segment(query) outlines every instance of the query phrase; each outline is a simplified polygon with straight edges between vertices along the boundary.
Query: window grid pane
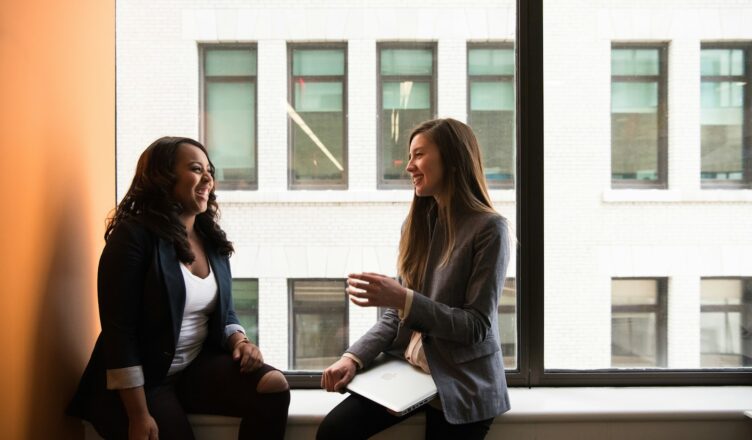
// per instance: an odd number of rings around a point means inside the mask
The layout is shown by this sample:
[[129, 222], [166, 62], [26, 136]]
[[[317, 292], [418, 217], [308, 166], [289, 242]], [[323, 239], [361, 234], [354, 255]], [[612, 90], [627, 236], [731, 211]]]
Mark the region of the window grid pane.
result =
[[288, 108], [290, 123], [290, 158], [289, 185], [291, 189], [343, 189], [347, 188], [346, 107], [346, 51], [343, 44], [335, 48], [290, 47], [291, 65], [293, 74], [290, 78], [291, 104]]
[[422, 122], [435, 117], [435, 45], [420, 47], [397, 47], [380, 45], [378, 50], [379, 76], [379, 145], [378, 149], [379, 159], [379, 188], [409, 188], [408, 175], [405, 170], [409, 146], [408, 137], [413, 128]]
[[701, 331], [700, 335], [701, 355], [701, 368], [736, 368], [752, 366], [752, 282], [748, 279], [738, 278], [736, 279], [702, 279], [701, 284]]
[[665, 294], [664, 283], [656, 279], [612, 279], [611, 346], [611, 366], [615, 368], [633, 368], [666, 367], [666, 357]]
[[514, 80], [514, 50], [509, 44], [500, 43], [494, 47], [484, 44], [479, 47], [468, 46], [468, 122], [475, 132], [481, 151], [485, 175], [488, 185], [493, 188], [513, 188], [514, 182], [516, 155], [515, 146], [515, 103]]
[[257, 182], [256, 149], [256, 49], [251, 47], [219, 46], [204, 46], [202, 51], [203, 55], [203, 86], [204, 90], [202, 120], [203, 139], [215, 167], [215, 178], [220, 189], [255, 189]]
[[348, 302], [344, 292], [345, 286], [345, 280], [291, 280], [292, 331], [293, 330], [291, 347], [292, 351], [290, 366], [291, 370], [322, 370], [338, 359], [347, 347], [348, 343]]
[[232, 294], [235, 311], [241, 325], [245, 328], [247, 337], [257, 345], [259, 340], [258, 329], [258, 297], [259, 287], [258, 280], [254, 279], [234, 279], [232, 286]]

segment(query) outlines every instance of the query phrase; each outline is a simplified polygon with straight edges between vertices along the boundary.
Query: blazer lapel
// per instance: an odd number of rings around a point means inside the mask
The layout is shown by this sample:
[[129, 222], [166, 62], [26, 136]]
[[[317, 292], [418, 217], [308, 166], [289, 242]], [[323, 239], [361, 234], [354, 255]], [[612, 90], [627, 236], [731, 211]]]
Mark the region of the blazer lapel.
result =
[[181, 327], [186, 298], [185, 285], [177, 256], [173, 245], [160, 237], [158, 246], [160, 267], [164, 281], [171, 318], [174, 343], [177, 344], [178, 339]]

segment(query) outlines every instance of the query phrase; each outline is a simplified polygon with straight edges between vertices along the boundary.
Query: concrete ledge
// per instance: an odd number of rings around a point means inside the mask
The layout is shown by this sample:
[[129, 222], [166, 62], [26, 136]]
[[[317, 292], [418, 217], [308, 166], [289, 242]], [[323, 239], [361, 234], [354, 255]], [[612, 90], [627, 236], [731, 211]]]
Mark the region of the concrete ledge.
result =
[[[512, 410], [496, 419], [487, 438], [514, 438], [559, 439], [598, 439], [602, 438], [619, 439], [639, 438], [750, 439], [752, 435], [752, 387], [734, 386], [727, 387], [556, 388], [510, 388]], [[312, 439], [322, 418], [346, 396], [317, 390], [292, 390], [287, 439]], [[239, 418], [203, 415], [189, 415], [197, 440], [221, 439], [236, 439]], [[374, 437], [373, 439], [422, 438], [424, 417], [418, 415]], [[86, 439], [98, 439], [91, 426], [87, 426]]]

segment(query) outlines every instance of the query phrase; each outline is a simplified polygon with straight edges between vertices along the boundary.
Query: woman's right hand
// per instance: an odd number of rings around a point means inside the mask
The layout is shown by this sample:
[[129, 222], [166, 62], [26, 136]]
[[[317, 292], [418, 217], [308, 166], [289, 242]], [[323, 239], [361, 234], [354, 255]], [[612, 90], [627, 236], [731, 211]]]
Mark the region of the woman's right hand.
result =
[[129, 418], [129, 427], [128, 436], [129, 440], [158, 440], [158, 428], [156, 422], [152, 416], [147, 414], [141, 416]]
[[321, 387], [330, 392], [343, 390], [346, 385], [353, 379], [357, 368], [355, 361], [347, 357], [343, 357], [323, 371], [321, 382]]

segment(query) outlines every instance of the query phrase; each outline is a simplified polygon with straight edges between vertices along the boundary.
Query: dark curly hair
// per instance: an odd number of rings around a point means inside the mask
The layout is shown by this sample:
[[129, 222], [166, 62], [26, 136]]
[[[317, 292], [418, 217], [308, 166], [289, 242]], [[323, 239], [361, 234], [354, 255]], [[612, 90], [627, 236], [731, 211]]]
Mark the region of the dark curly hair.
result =
[[[111, 217], [107, 219], [105, 241], [120, 223], [127, 220], [137, 221], [162, 238], [173, 243], [178, 258], [181, 262], [192, 263], [196, 257], [190, 249], [186, 228], [178, 218], [183, 209], [179, 202], [173, 197], [172, 192], [177, 180], [174, 170], [178, 148], [182, 144], [188, 144], [198, 147], [208, 156], [206, 148], [200, 143], [192, 139], [183, 137], [162, 137], [153, 142], [141, 155], [138, 161], [135, 175], [129, 189]], [[197, 234], [208, 244], [224, 255], [229, 256], [234, 250], [232, 243], [227, 240], [225, 232], [218, 226], [219, 211], [213, 187], [208, 197], [208, 206], [206, 211], [196, 216], [195, 227]], [[215, 167], [210, 161], [210, 173], [214, 178]]]

